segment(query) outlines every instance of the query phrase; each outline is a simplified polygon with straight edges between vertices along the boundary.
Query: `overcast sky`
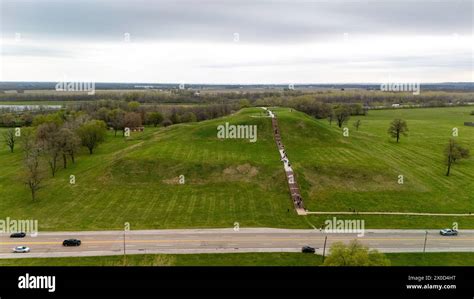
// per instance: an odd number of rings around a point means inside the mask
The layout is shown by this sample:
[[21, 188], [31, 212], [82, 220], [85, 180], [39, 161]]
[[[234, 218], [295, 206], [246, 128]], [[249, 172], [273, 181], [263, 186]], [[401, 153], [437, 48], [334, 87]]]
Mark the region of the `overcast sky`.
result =
[[348, 83], [371, 82], [433, 82], [474, 81], [473, 66], [473, 0], [440, 0], [358, 1], [354, 0], [304, 1], [290, 0], [280, 1], [258, 0], [241, 1], [143, 0], [0, 0], [1, 38], [1, 64], [0, 81], [65, 81], [84, 80], [98, 82], [202, 83]]

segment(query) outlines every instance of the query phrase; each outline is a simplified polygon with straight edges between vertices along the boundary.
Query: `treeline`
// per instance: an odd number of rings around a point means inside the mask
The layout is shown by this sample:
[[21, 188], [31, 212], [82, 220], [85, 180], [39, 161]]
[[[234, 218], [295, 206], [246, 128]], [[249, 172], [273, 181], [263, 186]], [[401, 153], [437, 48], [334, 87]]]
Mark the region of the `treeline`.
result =
[[290, 106], [293, 101], [300, 101], [301, 96], [320, 103], [337, 104], [361, 104], [366, 107], [389, 106], [393, 104], [408, 105], [416, 105], [430, 107], [435, 107], [457, 105], [463, 105], [474, 102], [474, 92], [468, 91], [437, 91], [421, 89], [420, 94], [416, 95], [411, 92], [387, 92], [379, 90], [351, 89], [341, 90], [337, 89], [303, 90], [276, 89], [265, 91], [244, 90], [239, 91], [205, 90], [186, 90], [172, 89], [170, 90], [97, 90], [94, 95], [89, 95], [85, 92], [57, 92], [53, 90], [33, 91], [15, 94], [9, 93], [0, 94], [0, 101], [52, 101], [64, 101], [68, 102], [89, 101], [95, 102], [104, 99], [115, 101], [136, 102], [143, 104], [226, 104], [236, 105], [243, 100], [248, 100], [251, 106]]
[[82, 103], [58, 111], [26, 112], [7, 112], [0, 115], [1, 123], [9, 128], [2, 132], [2, 141], [13, 153], [18, 143], [22, 144], [21, 148], [24, 155], [25, 182], [31, 192], [32, 199], [36, 199], [36, 193], [42, 186], [46, 170], [54, 177], [60, 168], [67, 168], [70, 163], [76, 163], [76, 157], [81, 147], [87, 148], [89, 154], [93, 154], [95, 150], [105, 139], [108, 129], [113, 129], [116, 135], [119, 130], [124, 136], [127, 130], [139, 129], [145, 124], [157, 126], [159, 125], [166, 126], [177, 123], [198, 121], [218, 117], [229, 114], [237, 108], [227, 104], [217, 104], [193, 106], [170, 106], [142, 105], [137, 102], [131, 102], [107, 100], [102, 101]]
[[298, 96], [284, 102], [284, 106], [290, 107], [305, 113], [319, 119], [334, 117], [335, 115], [340, 113], [341, 111], [346, 114], [351, 115], [364, 115], [367, 113], [367, 109], [363, 107], [361, 103], [343, 104], [325, 103], [317, 100], [310, 96], [304, 95], [306, 96]]
[[387, 92], [372, 90], [373, 91], [361, 90], [346, 90], [342, 91], [328, 90], [323, 90], [303, 94], [293, 91], [289, 91], [269, 97], [261, 98], [251, 102], [252, 105], [259, 106], [285, 106], [290, 107], [295, 105], [302, 101], [308, 101], [317, 103], [336, 104], [360, 104], [366, 107], [389, 106], [393, 104], [408, 105], [416, 105], [428, 107], [439, 107], [457, 105], [465, 105], [469, 103], [474, 103], [474, 92], [455, 92], [433, 91], [421, 91], [420, 95], [415, 95], [409, 92]]
[[255, 92], [247, 91], [235, 91], [231, 92], [215, 91], [185, 90], [179, 90], [173, 89], [168, 91], [152, 90], [127, 91], [113, 90], [97, 90], [94, 95], [90, 95], [85, 92], [59, 92], [52, 90], [38, 91], [22, 93], [0, 93], [0, 103], [3, 101], [67, 101], [75, 102], [80, 101], [98, 101], [102, 99], [131, 102], [134, 101], [141, 103], [170, 103], [207, 104], [211, 103], [222, 104], [233, 104], [242, 99], [250, 99], [252, 102], [258, 99], [280, 95], [282, 91]]
[[[101, 100], [97, 101], [72, 103], [66, 106], [62, 111], [67, 114], [78, 113], [84, 113], [88, 115], [93, 119], [102, 120], [110, 127], [117, 131], [127, 127], [131, 128], [138, 127], [145, 125], [162, 125], [166, 126], [179, 123], [201, 121], [227, 115], [240, 108], [239, 104], [218, 104], [196, 105], [144, 105], [136, 101], [128, 102], [122, 100], [118, 101], [112, 100]], [[35, 118], [56, 112], [50, 110], [34, 111], [36, 110], [24, 111], [6, 111], [0, 111], [0, 126], [5, 127], [10, 127], [29, 126], [33, 124]]]
[[104, 100], [100, 100], [95, 102], [87, 102], [79, 103], [71, 107], [70, 110], [78, 112], [84, 112], [96, 119], [104, 121], [109, 127], [114, 129], [115, 132], [122, 130], [126, 127], [131, 128], [135, 128], [144, 125], [151, 125], [156, 126], [161, 125], [166, 126], [174, 124], [207, 120], [227, 115], [238, 109], [238, 105], [224, 104], [192, 105], [187, 106], [171, 105], [143, 105], [135, 101], [128, 102], [124, 101]]

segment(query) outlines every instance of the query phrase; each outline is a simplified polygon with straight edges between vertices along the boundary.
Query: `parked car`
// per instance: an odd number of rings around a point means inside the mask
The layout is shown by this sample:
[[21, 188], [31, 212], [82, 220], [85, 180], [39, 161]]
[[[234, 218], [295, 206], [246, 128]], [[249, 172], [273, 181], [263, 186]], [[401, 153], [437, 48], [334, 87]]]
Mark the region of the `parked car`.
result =
[[14, 248], [13, 247], [13, 252], [16, 253], [26, 253], [30, 252], [30, 248], [25, 246], [18, 246]]
[[10, 238], [24, 238], [26, 235], [26, 233], [22, 232], [16, 232], [18, 233], [14, 233], [10, 235]]
[[63, 246], [80, 246], [81, 244], [81, 240], [75, 239], [68, 239], [63, 241]]
[[440, 235], [447, 236], [454, 236], [458, 235], [458, 231], [453, 229], [444, 229], [440, 230]]
[[315, 248], [309, 246], [306, 246], [302, 247], [302, 253], [315, 253]]

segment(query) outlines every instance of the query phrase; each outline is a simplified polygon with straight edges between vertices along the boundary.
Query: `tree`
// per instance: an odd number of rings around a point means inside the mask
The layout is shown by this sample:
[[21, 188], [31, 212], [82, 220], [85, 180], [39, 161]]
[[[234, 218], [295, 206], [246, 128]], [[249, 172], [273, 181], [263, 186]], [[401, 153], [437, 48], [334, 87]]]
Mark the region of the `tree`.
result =
[[6, 113], [2, 115], [1, 116], [1, 122], [2, 122], [4, 126], [11, 127], [13, 127], [14, 126], [16, 122], [15, 117], [12, 113]]
[[251, 104], [249, 100], [247, 99], [241, 99], [239, 102], [240, 109], [250, 107]]
[[323, 265], [326, 266], [390, 266], [390, 261], [384, 255], [376, 250], [369, 250], [368, 247], [364, 246], [356, 240], [353, 240], [347, 245], [341, 242], [334, 243], [331, 247], [331, 252], [325, 260]]
[[77, 129], [78, 135], [81, 141], [81, 144], [89, 149], [89, 153], [93, 155], [93, 150], [102, 142], [105, 140], [106, 132], [106, 124], [102, 121], [96, 120], [92, 120], [87, 122]]
[[58, 133], [58, 140], [62, 155], [63, 159], [63, 169], [67, 168], [67, 156], [70, 156], [72, 163], [75, 163], [75, 155], [81, 142], [81, 141], [75, 132], [70, 129], [66, 127], [62, 127]]
[[16, 129], [11, 128], [2, 133], [3, 138], [6, 144], [9, 148], [11, 153], [13, 153], [16, 141], [15, 130]]
[[354, 126], [356, 129], [358, 131], [361, 124], [361, 120], [357, 120], [354, 124]]
[[30, 112], [26, 112], [22, 114], [21, 119], [22, 120], [24, 125], [27, 126], [28, 126], [32, 125], [33, 121], [33, 116]]
[[174, 108], [173, 111], [172, 111], [170, 119], [173, 124], [176, 124], [181, 122], [181, 120], [180, 116]]
[[59, 126], [63, 124], [64, 120], [61, 114], [58, 112], [59, 113], [45, 114], [40, 114], [35, 117], [32, 122], [33, 126], [38, 126], [44, 123], [53, 123]]
[[338, 127], [341, 128], [343, 124], [347, 122], [349, 120], [351, 113], [351, 109], [349, 106], [345, 105], [339, 105], [341, 106], [337, 106], [334, 110], [334, 114], [338, 124]]
[[132, 111], [137, 111], [140, 106], [140, 103], [136, 101], [132, 101], [127, 104], [127, 105], [131, 112]]
[[124, 115], [124, 127], [129, 129], [138, 127], [142, 126], [142, 120], [140, 114], [135, 112], [129, 112]]
[[388, 130], [389, 135], [393, 138], [396, 138], [397, 143], [399, 142], [400, 136], [401, 135], [407, 136], [408, 129], [407, 124], [404, 120], [400, 119], [396, 119], [392, 121]]
[[334, 111], [331, 111], [328, 116], [327, 118], [330, 126], [331, 126], [333, 121], [334, 121], [335, 117]]
[[40, 167], [40, 149], [34, 146], [32, 142], [32, 138], [26, 143], [32, 145], [31, 147], [25, 150], [25, 158], [26, 178], [25, 182], [30, 189], [31, 195], [33, 202], [36, 198], [36, 194], [41, 187], [42, 177]]
[[172, 125], [174, 123], [169, 119], [165, 119], [164, 121], [163, 119], [162, 125], [165, 127]]
[[100, 107], [95, 114], [95, 118], [99, 120], [103, 120], [104, 122], [108, 122], [109, 118], [110, 110], [105, 107]]
[[57, 162], [61, 154], [61, 146], [59, 138], [58, 129], [58, 125], [53, 122], [46, 122], [38, 126], [36, 133], [36, 138], [39, 146], [41, 147], [42, 151], [47, 159], [48, 164], [50, 167], [52, 176], [54, 177], [57, 170]]
[[197, 119], [196, 115], [192, 112], [189, 111], [185, 113], [181, 116], [181, 122], [196, 122], [197, 120]]
[[117, 108], [117, 109], [112, 110], [109, 114], [109, 123], [114, 130], [114, 134], [116, 137], [118, 129], [119, 130], [123, 130], [124, 128], [124, 116], [125, 112], [122, 110]]
[[148, 114], [148, 121], [156, 127], [158, 125], [163, 121], [163, 115], [161, 113], [157, 112], [152, 112]]
[[22, 130], [22, 136], [20, 140], [20, 144], [22, 145], [23, 153], [24, 151], [25, 161], [29, 156], [36, 147], [35, 138], [34, 133], [32, 128], [25, 128], [23, 129]]
[[469, 149], [465, 148], [464, 148], [458, 144], [455, 140], [451, 138], [448, 144], [445, 149], [445, 160], [447, 167], [446, 177], [450, 175], [451, 166], [459, 159], [468, 158], [470, 155]]

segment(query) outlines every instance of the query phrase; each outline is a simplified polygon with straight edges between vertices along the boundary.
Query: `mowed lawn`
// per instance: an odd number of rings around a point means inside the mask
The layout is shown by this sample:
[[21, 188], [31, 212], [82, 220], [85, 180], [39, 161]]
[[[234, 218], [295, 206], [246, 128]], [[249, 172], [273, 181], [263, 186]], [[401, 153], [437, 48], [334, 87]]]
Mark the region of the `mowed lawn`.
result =
[[[398, 212], [463, 213], [474, 212], [474, 157], [459, 161], [453, 166], [451, 175], [447, 178], [443, 153], [454, 128], [458, 128], [459, 136], [453, 138], [473, 152], [474, 138], [474, 127], [463, 126], [464, 121], [474, 121], [474, 117], [470, 113], [474, 107], [453, 107], [449, 108], [408, 109], [369, 111], [367, 116], [352, 117], [345, 126], [349, 129], [349, 137], [344, 137], [342, 131], [334, 121], [332, 127], [327, 120], [316, 120], [304, 114], [283, 108], [274, 109], [279, 117], [283, 141], [296, 172], [306, 205], [312, 211], [375, 211]], [[401, 223], [436, 224], [439, 219], [441, 225], [446, 225], [455, 220], [473, 228], [473, 216], [469, 219], [458, 217], [410, 217], [374, 216], [364, 218], [373, 220], [372, 226], [383, 227], [384, 218], [389, 226], [391, 221], [407, 226]], [[407, 137], [402, 136], [398, 145], [387, 133], [390, 122], [397, 117], [406, 120], [409, 130]], [[353, 125], [358, 118], [362, 121], [358, 132]], [[399, 175], [404, 175], [404, 184], [398, 184]]]
[[[78, 257], [56, 258], [36, 258], [14, 259], [0, 259], [0, 266], [125, 266], [235, 266], [322, 266], [322, 256], [313, 254], [291, 253], [240, 253], [220, 254], [159, 254], [137, 255], [129, 255], [125, 258], [121, 256]], [[470, 266], [474, 264], [474, 253], [468, 252], [445, 252], [443, 253], [388, 253], [384, 255], [390, 260], [392, 266]]]
[[[84, 150], [77, 159], [76, 165], [60, 170], [55, 178], [51, 178], [48, 171], [37, 201], [33, 202], [23, 179], [21, 148], [17, 148], [14, 154], [9, 153], [5, 145], [0, 149], [0, 219], [37, 219], [41, 230], [82, 230], [123, 229], [124, 223], [129, 222], [132, 229], [186, 228], [233, 227], [236, 221], [242, 227], [270, 226], [275, 227], [307, 227], [305, 220], [293, 213], [282, 168], [271, 131], [271, 120], [262, 116], [261, 109], [254, 108], [241, 111], [231, 116], [199, 123], [182, 124], [165, 128], [146, 128], [145, 133], [132, 133], [130, 140], [109, 133], [106, 143], [100, 145], [96, 153], [90, 156]], [[237, 124], [258, 125], [258, 140], [254, 143], [241, 139], [217, 139], [217, 126], [226, 123]], [[76, 176], [76, 185], [69, 184], [69, 178], [71, 174]], [[184, 175], [185, 183], [179, 184], [179, 175]]]
[[[132, 229], [233, 227], [236, 221], [242, 227], [275, 227], [300, 228], [321, 227], [325, 220], [334, 216], [297, 216], [293, 211], [282, 167], [272, 134], [270, 118], [261, 117], [263, 109], [249, 108], [230, 116], [198, 123], [180, 124], [165, 128], [146, 128], [145, 133], [132, 133], [132, 138], [114, 137], [112, 132], [92, 156], [83, 150], [77, 159], [77, 163], [59, 171], [54, 179], [47, 173], [37, 201], [32, 202], [23, 178], [21, 147], [11, 154], [5, 145], [0, 146], [0, 219], [37, 219], [41, 230], [84, 230], [123, 229], [124, 223], [129, 222]], [[474, 212], [474, 157], [454, 165], [451, 176], [446, 178], [442, 154], [453, 127], [459, 127], [458, 141], [471, 149], [474, 142], [474, 127], [463, 127], [463, 122], [473, 118], [468, 107], [452, 108], [370, 111], [368, 116], [360, 117], [362, 124], [358, 133], [352, 125], [357, 116], [349, 120], [350, 137], [343, 137], [342, 132], [334, 123], [331, 127], [326, 120], [316, 120], [302, 113], [283, 108], [274, 108], [278, 116], [284, 144], [297, 175], [307, 207], [312, 211], [391, 211], [457, 213]], [[474, 228], [474, 217], [388, 216], [356, 216], [348, 215], [337, 218], [361, 218], [366, 220], [365, 228], [435, 228], [450, 227], [455, 220], [461, 228]], [[258, 125], [258, 140], [254, 143], [240, 139], [217, 139], [217, 126], [226, 122], [233, 124]], [[398, 145], [389, 138], [386, 131], [391, 120], [397, 117], [407, 120], [410, 132]], [[76, 185], [69, 184], [70, 174], [76, 175]], [[400, 174], [404, 175], [405, 181], [403, 185], [396, 183]], [[179, 175], [184, 175], [185, 183], [179, 184]]]

